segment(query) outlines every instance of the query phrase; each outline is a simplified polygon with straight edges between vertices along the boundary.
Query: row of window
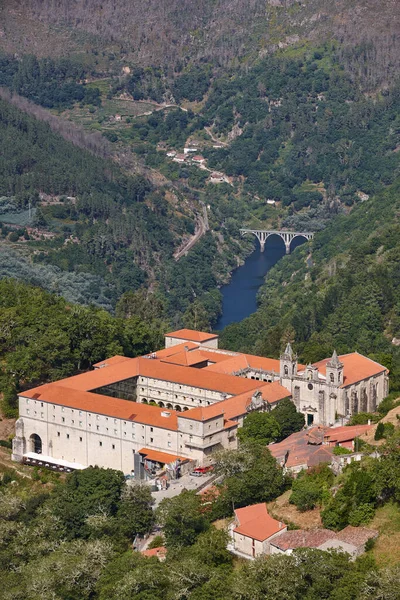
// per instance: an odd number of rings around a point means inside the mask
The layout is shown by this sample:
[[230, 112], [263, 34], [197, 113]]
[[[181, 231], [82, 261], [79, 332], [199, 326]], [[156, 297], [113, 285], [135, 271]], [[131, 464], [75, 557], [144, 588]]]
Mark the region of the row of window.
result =
[[[171, 441], [167, 441], [167, 447], [171, 449], [172, 445]], [[68, 432], [66, 435], [66, 440], [70, 439], [70, 435]], [[99, 441], [99, 446], [102, 447], [103, 445], [103, 441]], [[154, 443], [154, 438], [150, 438], [150, 443]], [[57, 432], [57, 437], [61, 437], [61, 433], [59, 432]], [[79, 437], [79, 442], [83, 442], [83, 438], [81, 437]], [[112, 444], [112, 449], [115, 449], [115, 444]], [[135, 435], [136, 434], [132, 434], [133, 439]], [[144, 440], [144, 436], [142, 436], [143, 441]]]

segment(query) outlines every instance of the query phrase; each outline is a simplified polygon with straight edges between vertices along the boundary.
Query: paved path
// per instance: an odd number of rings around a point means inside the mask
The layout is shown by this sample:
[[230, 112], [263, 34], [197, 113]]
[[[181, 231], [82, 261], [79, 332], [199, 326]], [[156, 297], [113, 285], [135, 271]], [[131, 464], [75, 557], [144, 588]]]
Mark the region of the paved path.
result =
[[208, 476], [193, 477], [188, 474], [177, 480], [172, 480], [167, 490], [152, 492], [152, 495], [155, 501], [153, 508], [156, 508], [164, 498], [172, 498], [180, 494], [184, 489], [189, 490], [196, 490], [202, 487], [210, 481], [215, 480], [215, 475], [212, 474]]

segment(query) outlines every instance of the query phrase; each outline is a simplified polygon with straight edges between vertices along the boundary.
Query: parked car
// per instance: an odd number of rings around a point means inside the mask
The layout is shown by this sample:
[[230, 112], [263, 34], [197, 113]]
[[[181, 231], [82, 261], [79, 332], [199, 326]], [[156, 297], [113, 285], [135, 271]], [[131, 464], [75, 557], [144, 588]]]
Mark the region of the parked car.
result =
[[213, 470], [213, 466], [211, 465], [207, 465], [209, 466], [204, 466], [195, 468], [193, 472], [193, 473], [197, 473], [201, 475], [206, 474], [212, 471]]
[[200, 472], [196, 470], [195, 470], [190, 473], [190, 476], [200, 477], [204, 474]]

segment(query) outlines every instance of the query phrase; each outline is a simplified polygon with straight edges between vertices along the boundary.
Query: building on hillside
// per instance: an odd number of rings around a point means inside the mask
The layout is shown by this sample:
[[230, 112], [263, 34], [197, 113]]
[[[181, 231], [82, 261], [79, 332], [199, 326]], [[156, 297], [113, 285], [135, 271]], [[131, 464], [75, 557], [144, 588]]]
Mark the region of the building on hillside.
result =
[[361, 527], [356, 527], [349, 526], [337, 533], [327, 529], [305, 530], [297, 530], [287, 531], [281, 535], [275, 537], [270, 543], [270, 554], [283, 554], [288, 555], [292, 554], [293, 550], [300, 548], [313, 548], [323, 550], [336, 550], [350, 554], [353, 560], [365, 551], [365, 545], [369, 539], [375, 539], [379, 536], [377, 531]]
[[159, 465], [168, 465], [171, 473], [179, 472], [178, 466], [189, 460], [208, 465], [214, 451], [223, 448], [237, 448], [237, 431], [250, 411], [272, 411], [280, 401], [293, 395], [297, 408], [307, 416], [307, 421], [325, 424], [334, 423], [335, 413], [353, 414], [367, 405], [369, 411], [380, 402], [387, 390], [387, 372], [384, 367], [358, 354], [337, 357], [306, 367], [299, 365], [289, 345], [280, 360], [266, 358], [218, 349], [218, 335], [184, 329], [166, 334], [165, 349], [137, 358], [115, 356], [94, 365], [94, 370], [22, 392], [19, 398], [19, 414], [13, 446], [13, 459], [21, 461], [27, 452], [83, 465], [95, 465], [119, 469], [128, 474], [141, 472], [150, 474]]
[[[335, 472], [339, 472], [350, 462], [359, 461], [363, 455], [356, 447], [355, 440], [364, 435], [371, 429], [372, 425], [356, 425], [358, 426], [330, 427], [318, 426], [292, 434], [282, 441], [268, 446], [271, 453], [285, 470], [295, 475], [302, 471], [324, 463], [331, 464]], [[349, 454], [335, 456], [333, 450], [335, 446], [342, 446], [349, 450]]]
[[234, 553], [247, 558], [253, 558], [270, 553], [270, 545], [275, 538], [288, 530], [285, 523], [278, 521], [270, 516], [265, 503], [261, 503], [234, 510], [235, 518], [229, 530], [231, 541], [228, 547]]
[[332, 357], [304, 367], [299, 365], [289, 343], [280, 359], [280, 383], [290, 391], [297, 409], [305, 415], [307, 427], [314, 424], [332, 425], [338, 417], [344, 417], [361, 412], [374, 412], [380, 402], [388, 393], [388, 372], [385, 367], [355, 352], [338, 357], [335, 350]]

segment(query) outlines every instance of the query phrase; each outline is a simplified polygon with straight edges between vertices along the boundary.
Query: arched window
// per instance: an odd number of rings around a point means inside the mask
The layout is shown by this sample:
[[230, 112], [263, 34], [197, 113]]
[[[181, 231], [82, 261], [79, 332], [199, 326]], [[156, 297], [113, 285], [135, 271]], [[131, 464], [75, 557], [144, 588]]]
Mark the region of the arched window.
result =
[[164, 408], [164, 403], [163, 402], [159, 402], [158, 405], [160, 408]]
[[30, 437], [31, 451], [35, 453], [40, 454], [42, 453], [42, 441], [39, 435], [33, 433]]
[[147, 399], [143, 398], [142, 401], [143, 404], [148, 404], [148, 403]]
[[166, 407], [166, 408], [171, 409], [173, 409], [173, 407], [171, 403], [168, 403]]
[[182, 411], [181, 406], [177, 405], [175, 405], [175, 410], [179, 412], [180, 412]]
[[288, 370], [288, 366], [284, 366], [284, 374], [287, 376], [289, 372]]
[[334, 383], [334, 374], [332, 373], [330, 373], [330, 382], [333, 383]]

